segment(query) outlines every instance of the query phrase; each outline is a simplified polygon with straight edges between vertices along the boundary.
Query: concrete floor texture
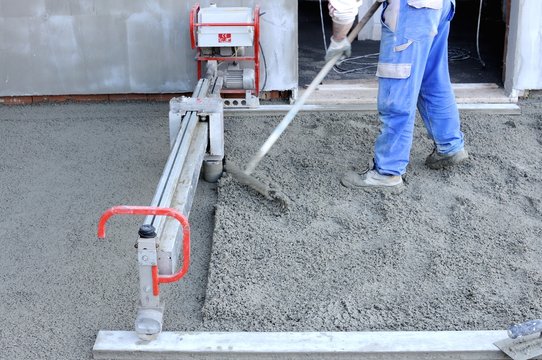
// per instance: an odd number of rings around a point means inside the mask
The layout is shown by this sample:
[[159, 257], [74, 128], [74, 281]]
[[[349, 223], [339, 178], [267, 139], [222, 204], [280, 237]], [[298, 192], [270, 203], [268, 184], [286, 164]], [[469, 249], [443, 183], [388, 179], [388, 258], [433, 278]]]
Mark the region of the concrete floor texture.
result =
[[[374, 138], [378, 132], [378, 116], [354, 114], [306, 114], [298, 117], [254, 173], [260, 180], [276, 184], [292, 199], [288, 212], [239, 184], [227, 173], [217, 185], [200, 182], [190, 219], [193, 236], [191, 269], [185, 280], [162, 287], [166, 303], [165, 330], [193, 331], [226, 330], [333, 330], [429, 330], [504, 329], [509, 323], [541, 317], [542, 273], [540, 239], [542, 235], [542, 164], [542, 109], [540, 93], [521, 101], [522, 116], [462, 114], [470, 161], [452, 170], [432, 171], [422, 165], [432, 146], [418, 121], [405, 190], [399, 195], [348, 190], [338, 183], [342, 173], [351, 169], [362, 169], [371, 157]], [[0, 223], [7, 232], [0, 255], [0, 359], [88, 359], [98, 330], [132, 330], [137, 303], [137, 266], [134, 245], [141, 218], [117, 217], [110, 221], [106, 240], [96, 239], [96, 225], [102, 212], [113, 205], [149, 205], [169, 152], [167, 121], [168, 105], [161, 103], [129, 103], [121, 104], [75, 104], [14, 107], [0, 106], [0, 195]], [[278, 123], [280, 117], [245, 117], [226, 120], [227, 160], [243, 165]]]

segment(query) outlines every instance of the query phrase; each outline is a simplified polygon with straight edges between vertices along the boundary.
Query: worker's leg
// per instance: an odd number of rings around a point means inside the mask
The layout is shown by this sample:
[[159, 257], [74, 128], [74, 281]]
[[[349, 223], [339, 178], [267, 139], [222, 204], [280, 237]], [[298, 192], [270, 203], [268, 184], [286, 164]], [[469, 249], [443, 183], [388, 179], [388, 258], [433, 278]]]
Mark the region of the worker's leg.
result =
[[407, 0], [402, 0], [395, 33], [383, 22], [379, 63], [377, 73], [379, 80], [378, 107], [381, 123], [381, 132], [375, 143], [375, 170], [384, 175], [401, 175], [406, 172], [412, 143], [416, 106], [427, 62], [436, 30], [440, 21], [441, 9], [417, 9], [409, 5]]
[[450, 27], [450, 21], [454, 10], [450, 0], [445, 0], [441, 22], [431, 48], [422, 82], [418, 104], [418, 108], [430, 136], [435, 142], [437, 152], [441, 154], [455, 154], [464, 148], [463, 134], [460, 130], [460, 118], [450, 80], [448, 64], [448, 38]]

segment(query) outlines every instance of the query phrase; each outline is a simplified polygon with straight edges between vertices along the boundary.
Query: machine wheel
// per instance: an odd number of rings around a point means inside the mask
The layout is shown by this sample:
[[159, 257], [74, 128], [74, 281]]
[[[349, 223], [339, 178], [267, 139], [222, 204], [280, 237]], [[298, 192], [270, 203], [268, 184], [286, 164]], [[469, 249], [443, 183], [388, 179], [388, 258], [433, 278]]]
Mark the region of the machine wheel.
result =
[[215, 183], [221, 178], [223, 171], [223, 161], [204, 161], [203, 166], [203, 176], [204, 180], [210, 183]]

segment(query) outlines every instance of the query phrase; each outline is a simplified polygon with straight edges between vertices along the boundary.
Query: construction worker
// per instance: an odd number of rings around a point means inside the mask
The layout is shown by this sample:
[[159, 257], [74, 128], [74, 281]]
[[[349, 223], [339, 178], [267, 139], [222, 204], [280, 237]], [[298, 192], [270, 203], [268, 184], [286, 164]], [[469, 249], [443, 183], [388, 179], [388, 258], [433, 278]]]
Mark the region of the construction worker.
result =
[[[464, 147], [464, 136], [460, 129], [460, 119], [449, 75], [447, 50], [450, 25], [455, 9], [455, 0], [377, 0], [384, 3], [382, 15], [382, 34], [379, 59], [376, 76], [379, 78], [378, 109], [381, 122], [381, 131], [375, 142], [373, 166], [362, 173], [348, 172], [340, 181], [345, 187], [372, 189], [378, 188], [397, 189], [402, 188], [403, 182], [402, 175], [406, 172], [412, 143], [416, 109], [420, 112], [429, 135], [434, 142], [435, 146], [433, 153], [428, 156], [425, 163], [430, 169], [440, 169], [462, 162], [468, 158], [468, 154]], [[350, 56], [351, 48], [346, 36], [352, 26], [360, 4], [360, 0], [329, 0], [329, 12], [333, 22], [333, 33], [330, 45], [326, 55], [326, 61], [339, 53]]]

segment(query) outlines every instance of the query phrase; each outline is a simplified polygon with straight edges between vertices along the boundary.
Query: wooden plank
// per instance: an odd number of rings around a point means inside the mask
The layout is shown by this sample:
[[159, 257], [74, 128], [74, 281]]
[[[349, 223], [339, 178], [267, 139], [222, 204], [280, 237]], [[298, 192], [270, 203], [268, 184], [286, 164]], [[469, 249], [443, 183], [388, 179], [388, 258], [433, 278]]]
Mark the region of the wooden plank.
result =
[[490, 104], [475, 103], [471, 104], [458, 104], [459, 111], [466, 112], [483, 113], [496, 114], [521, 115], [521, 109], [519, 105], [512, 103], [498, 104]]
[[328, 79], [323, 81], [322, 84], [326, 85], [331, 84], [329, 85], [340, 84], [358, 84], [371, 83], [375, 83], [378, 81], [374, 78], [370, 78], [372, 79], [346, 79], [342, 80]]
[[455, 90], [462, 89], [469, 89], [473, 91], [489, 89], [502, 89], [500, 86], [494, 83], [453, 83], [451, 87]]
[[94, 359], [230, 359], [287, 360], [305, 359], [318, 360], [322, 359], [347, 360], [353, 359], [386, 360], [437, 360], [441, 359], [484, 360], [502, 360], [510, 359], [493, 344], [508, 337], [506, 331], [413, 332], [290, 332], [258, 333], [250, 332], [234, 333], [205, 333], [163, 332], [154, 342], [141, 342], [134, 332], [118, 331], [99, 331], [93, 350]]
[[[363, 81], [344, 83], [327, 83], [319, 85], [314, 93], [308, 99], [307, 104], [330, 105], [363, 104], [376, 104], [378, 91], [378, 85], [375, 80], [369, 81]], [[466, 83], [464, 84], [452, 84], [456, 98], [457, 104], [474, 104], [472, 103], [489, 104], [518, 103], [517, 97], [510, 97], [505, 94], [504, 89], [495, 84], [489, 83]], [[299, 91], [301, 96], [305, 90], [302, 89]]]
[[487, 88], [482, 91], [477, 91], [467, 87], [462, 88], [458, 88], [454, 89], [456, 99], [458, 103], [516, 103], [518, 99], [511, 98], [505, 95], [504, 89], [500, 88]]
[[[378, 80], [372, 79], [373, 80], [363, 79], [361, 80], [333, 80], [325, 81], [317, 88], [323, 90], [333, 88], [344, 88], [344, 89], [360, 87], [363, 88], [374, 88], [378, 87]], [[498, 84], [492, 83], [452, 83], [453, 90], [460, 89], [482, 90], [487, 89], [497, 89], [501, 88]]]
[[[377, 108], [375, 103], [371, 104], [356, 104], [334, 105], [316, 105], [312, 104], [306, 105], [301, 108], [300, 112], [319, 112], [330, 113], [337, 112], [342, 113], [349, 112], [353, 112], [365, 114], [373, 114], [377, 113]], [[484, 113], [498, 114], [517, 115], [521, 115], [521, 109], [517, 104], [507, 103], [502, 104], [458, 104], [459, 110], [463, 112]], [[229, 116], [269, 116], [284, 115], [291, 109], [292, 105], [263, 105], [257, 108], [234, 109], [230, 108], [225, 108], [225, 114]]]

